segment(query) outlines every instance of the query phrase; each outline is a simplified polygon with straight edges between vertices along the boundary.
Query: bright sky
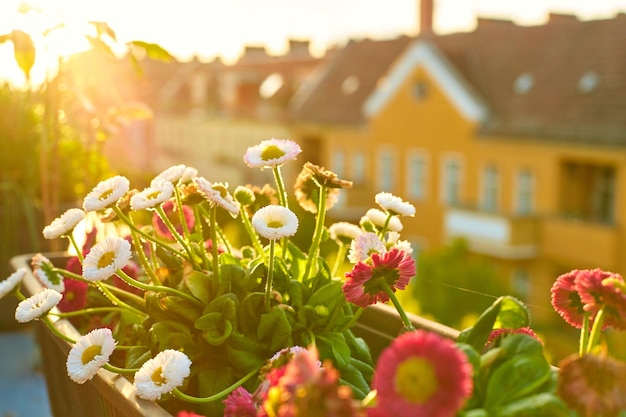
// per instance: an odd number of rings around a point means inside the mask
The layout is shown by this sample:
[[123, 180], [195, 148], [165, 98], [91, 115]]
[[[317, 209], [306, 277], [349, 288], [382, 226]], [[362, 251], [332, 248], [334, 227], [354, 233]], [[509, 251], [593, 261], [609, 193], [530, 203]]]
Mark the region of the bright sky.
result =
[[[148, 0], [29, 0], [29, 4], [47, 11], [50, 21], [82, 22], [93, 20], [105, 21], [113, 28], [121, 41], [140, 40], [157, 43], [182, 59], [190, 59], [194, 54], [207, 61], [218, 54], [228, 62], [235, 60], [246, 44], [265, 45], [270, 53], [282, 53], [286, 47], [288, 38], [309, 39], [314, 53], [321, 54], [330, 43], [343, 43], [348, 38], [396, 36], [403, 33], [414, 34], [418, 32], [418, 16], [419, 0], [182, 0], [170, 1]], [[435, 0], [435, 32], [442, 33], [471, 30], [477, 16], [507, 18], [523, 25], [544, 23], [549, 11], [574, 14], [583, 19], [611, 18], [618, 12], [626, 12], [626, 0]], [[15, 13], [21, 0], [0, 0], [0, 35], [9, 32], [15, 27], [24, 24], [25, 17]], [[4, 67], [9, 45], [0, 45], [0, 73]]]

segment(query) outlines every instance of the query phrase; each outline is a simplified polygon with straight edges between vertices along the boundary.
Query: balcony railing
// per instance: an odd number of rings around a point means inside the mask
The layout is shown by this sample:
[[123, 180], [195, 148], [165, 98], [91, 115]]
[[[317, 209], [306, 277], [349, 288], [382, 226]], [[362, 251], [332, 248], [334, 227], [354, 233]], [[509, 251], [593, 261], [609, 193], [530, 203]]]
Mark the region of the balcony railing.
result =
[[464, 238], [472, 251], [506, 259], [527, 259], [535, 257], [538, 252], [538, 246], [537, 219], [533, 217], [520, 217], [496, 213], [487, 212], [482, 210], [465, 208], [449, 208], [446, 212], [444, 218], [444, 231], [447, 238]]
[[619, 247], [619, 235], [616, 227], [582, 220], [559, 217], [551, 217], [542, 221], [540, 246], [542, 254], [562, 263], [567, 267], [586, 268], [593, 268], [598, 267], [609, 270], [614, 270], [617, 264]]

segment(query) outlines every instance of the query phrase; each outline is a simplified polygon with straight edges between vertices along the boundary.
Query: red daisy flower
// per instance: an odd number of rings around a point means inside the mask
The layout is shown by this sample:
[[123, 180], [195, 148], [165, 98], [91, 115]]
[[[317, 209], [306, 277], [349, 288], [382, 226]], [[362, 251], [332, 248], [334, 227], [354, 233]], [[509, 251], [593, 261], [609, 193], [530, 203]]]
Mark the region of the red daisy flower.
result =
[[63, 297], [57, 306], [61, 312], [66, 312], [76, 311], [85, 307], [87, 300], [88, 283], [70, 278], [64, 278], [65, 291], [63, 293]]
[[526, 334], [534, 338], [543, 345], [543, 342], [537, 335], [530, 327], [523, 327], [515, 329], [509, 328], [501, 328], [492, 330], [485, 345], [485, 350], [488, 350], [494, 347], [499, 341], [503, 337], [507, 335], [518, 334]]
[[233, 391], [231, 393], [223, 402], [225, 406], [224, 411], [224, 417], [255, 417], [257, 414], [257, 407], [251, 394], [247, 390], [242, 387], [238, 387]]
[[389, 415], [397, 417], [453, 417], [473, 391], [472, 367], [464, 353], [457, 348], [453, 341], [431, 332], [417, 330], [400, 335], [380, 355], [372, 382], [373, 389], [377, 390], [378, 406], [386, 411]]
[[190, 411], [179, 411], [176, 417], [203, 417], [203, 416]]
[[611, 326], [622, 330], [626, 329], [626, 295], [623, 291], [624, 285], [624, 280], [620, 275], [598, 269], [580, 271], [576, 278], [574, 285], [580, 296], [581, 302], [584, 304], [583, 309], [590, 313], [590, 319], [593, 321], [599, 310], [604, 306], [605, 318], [603, 328]]
[[[170, 221], [181, 235], [183, 230], [179, 215], [173, 200], [169, 200], [162, 204], [162, 208]], [[152, 223], [156, 233], [160, 236], [171, 240], [175, 240], [170, 231], [157, 213], [154, 213], [152, 219]], [[183, 216], [189, 230], [193, 229], [195, 222], [195, 217], [193, 211], [190, 207], [183, 205]]]
[[575, 280], [577, 276], [581, 271], [577, 270], [573, 270], [565, 274], [560, 275], [556, 280], [551, 289], [551, 303], [556, 312], [569, 324], [577, 328], [582, 328], [584, 315], [583, 304], [575, 287]]
[[373, 253], [369, 259], [364, 262], [358, 262], [350, 272], [346, 273], [347, 280], [343, 286], [343, 292], [347, 300], [364, 308], [377, 302], [385, 302], [390, 299], [381, 283], [386, 282], [393, 292], [399, 289], [404, 289], [416, 272], [415, 261], [408, 253], [397, 248], [393, 248], [385, 253]]

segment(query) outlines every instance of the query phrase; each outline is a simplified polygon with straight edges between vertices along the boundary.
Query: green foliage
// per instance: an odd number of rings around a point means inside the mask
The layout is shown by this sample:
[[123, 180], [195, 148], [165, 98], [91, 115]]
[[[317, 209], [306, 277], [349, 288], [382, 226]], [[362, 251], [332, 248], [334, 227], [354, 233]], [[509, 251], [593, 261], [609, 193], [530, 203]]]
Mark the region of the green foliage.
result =
[[467, 248], [466, 243], [462, 240], [455, 240], [449, 245], [438, 251], [422, 253], [419, 259], [415, 281], [409, 288], [413, 297], [417, 299], [422, 313], [433, 316], [435, 320], [452, 327], [459, 328], [465, 315], [477, 315], [489, 306], [493, 299], [483, 294], [497, 295], [506, 293], [506, 287], [498, 278], [492, 266], [485, 260], [472, 257]]

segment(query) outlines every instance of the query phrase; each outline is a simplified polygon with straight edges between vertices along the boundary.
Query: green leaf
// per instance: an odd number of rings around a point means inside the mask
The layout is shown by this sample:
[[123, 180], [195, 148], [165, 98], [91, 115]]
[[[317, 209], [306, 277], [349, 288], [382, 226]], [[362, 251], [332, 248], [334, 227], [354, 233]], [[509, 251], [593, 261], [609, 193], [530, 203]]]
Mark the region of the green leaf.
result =
[[152, 355], [150, 349], [146, 347], [133, 347], [127, 351], [126, 355], [125, 368], [138, 368], [142, 366], [147, 360], [151, 359]]
[[314, 307], [318, 305], [322, 305], [326, 306], [331, 311], [343, 296], [342, 290], [342, 286], [341, 282], [337, 281], [332, 281], [318, 289], [309, 299], [307, 302], [307, 304]]
[[501, 307], [496, 320], [494, 324], [494, 328], [499, 328], [516, 329], [529, 326], [530, 320], [528, 310], [524, 304], [519, 300], [510, 296], [503, 296], [501, 299]]
[[292, 329], [286, 314], [283, 309], [273, 309], [270, 313], [262, 314], [257, 333], [258, 339], [267, 343], [268, 343], [268, 349], [275, 352], [281, 349], [292, 345], [291, 333]]
[[572, 417], [571, 413], [561, 399], [554, 394], [550, 393], [542, 393], [531, 396], [515, 401], [493, 411], [493, 417]]
[[233, 333], [225, 345], [229, 361], [236, 370], [240, 373], [246, 373], [255, 368], [263, 364], [267, 361], [268, 355], [259, 341], [241, 334], [234, 332]]
[[228, 320], [222, 320], [222, 314], [218, 312], [212, 312], [204, 315], [196, 321], [194, 325], [197, 329], [202, 330], [204, 339], [210, 344], [214, 346], [221, 346], [226, 341], [233, 331], [232, 323]]
[[184, 278], [185, 284], [193, 296], [197, 298], [207, 305], [210, 301], [210, 297], [212, 282], [212, 278], [206, 274], [195, 270], [187, 274]]
[[350, 348], [346, 342], [345, 337], [340, 333], [328, 333], [330, 334], [319, 335], [317, 336], [318, 344], [318, 348], [320, 353], [320, 357], [322, 360], [330, 358], [338, 369], [341, 371], [349, 365], [351, 356]]
[[352, 330], [348, 329], [344, 334], [345, 339], [349, 346], [351, 351], [351, 356], [355, 359], [368, 364], [372, 364], [373, 363], [369, 347], [363, 338], [357, 337], [353, 334]]
[[[203, 371], [198, 374], [198, 395], [201, 397], [208, 397], [216, 394], [224, 390], [233, 384], [237, 379], [233, 369], [228, 366], [224, 366]], [[200, 406], [200, 411], [203, 415], [210, 416], [218, 416], [223, 415], [223, 405], [222, 400], [205, 403]]]
[[19, 67], [28, 81], [30, 78], [30, 72], [35, 62], [36, 50], [31, 37], [26, 33], [20, 30], [13, 30], [11, 34], [11, 40], [13, 41], [14, 49], [14, 57]]
[[484, 407], [488, 410], [493, 410], [510, 402], [534, 393], [534, 391], [550, 378], [551, 374], [550, 366], [543, 355], [532, 354], [532, 355], [517, 356], [505, 362], [494, 370], [491, 375], [487, 384], [485, 395]]
[[134, 48], [139, 48], [143, 50], [149, 58], [165, 62], [170, 62], [175, 59], [169, 52], [157, 44], [153, 43], [149, 43], [142, 41], [132, 41], [128, 43]]

